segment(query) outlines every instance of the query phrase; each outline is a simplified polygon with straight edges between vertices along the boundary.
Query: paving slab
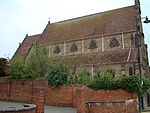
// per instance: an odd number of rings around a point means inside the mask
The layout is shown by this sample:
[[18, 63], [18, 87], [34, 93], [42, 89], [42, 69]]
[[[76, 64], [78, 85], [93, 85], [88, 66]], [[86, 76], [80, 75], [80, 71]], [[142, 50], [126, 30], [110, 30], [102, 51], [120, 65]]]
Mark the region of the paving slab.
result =
[[51, 106], [45, 105], [45, 111], [43, 112], [48, 113], [76, 113], [76, 109], [71, 107], [65, 107]]

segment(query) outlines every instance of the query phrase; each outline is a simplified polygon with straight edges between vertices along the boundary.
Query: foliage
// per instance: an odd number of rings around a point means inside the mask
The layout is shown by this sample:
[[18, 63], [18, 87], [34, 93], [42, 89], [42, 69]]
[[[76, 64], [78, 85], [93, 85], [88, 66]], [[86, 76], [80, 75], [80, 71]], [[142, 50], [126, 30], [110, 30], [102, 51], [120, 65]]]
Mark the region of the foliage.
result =
[[130, 92], [134, 92], [138, 94], [140, 96], [142, 92], [142, 84], [141, 80], [139, 76], [134, 75], [132, 76], [126, 76], [120, 77], [120, 83], [119, 84], [120, 88], [122, 88], [128, 90]]
[[50, 66], [48, 67], [50, 67], [47, 77], [48, 82], [52, 87], [56, 87], [60, 85], [66, 84], [67, 82], [68, 74], [69, 74], [67, 69], [64, 65], [60, 64], [50, 64]]
[[76, 74], [73, 74], [69, 73], [68, 80], [67, 84], [78, 84], [78, 78]]
[[49, 61], [48, 56], [48, 49], [47, 49], [45, 44], [37, 44], [33, 45], [32, 49], [29, 55], [26, 59], [26, 63], [31, 67], [32, 67], [32, 69], [36, 72], [38, 77], [40, 78], [44, 78], [48, 72], [48, 62], [49, 64], [48, 59]]
[[30, 79], [36, 76], [36, 72], [33, 70], [32, 69], [29, 65], [25, 64], [23, 59], [16, 59], [12, 61], [9, 66], [9, 71], [11, 75], [9, 78], [12, 78], [20, 80], [25, 80]]
[[118, 78], [113, 78], [112, 75], [108, 74], [110, 73], [105, 73], [101, 75], [99, 75], [99, 74], [95, 76], [91, 83], [92, 84], [87, 85], [91, 88], [98, 89], [117, 89], [121, 88], [127, 90], [127, 91], [137, 93], [138, 96], [140, 97], [144, 95], [150, 88], [150, 80], [144, 77], [145, 76], [141, 77], [137, 75], [127, 76], [122, 76]]
[[9, 62], [8, 64], [8, 62], [6, 58], [0, 58], [0, 76], [7, 76], [9, 74], [7, 70]]
[[147, 93], [150, 88], [150, 80], [148, 78], [142, 77], [142, 95], [146, 93], [146, 91]]
[[90, 73], [88, 72], [83, 72], [79, 74], [77, 79], [78, 79], [77, 83], [80, 84], [85, 85], [89, 85], [90, 84], [92, 80], [90, 76]]
[[109, 73], [105, 73], [101, 75], [98, 75], [100, 74], [95, 75], [94, 79], [92, 80], [91, 84], [87, 85], [91, 88], [98, 89], [116, 89], [117, 88], [115, 82], [116, 84], [115, 80], [116, 81], [114, 77], [113, 79], [113, 76]]

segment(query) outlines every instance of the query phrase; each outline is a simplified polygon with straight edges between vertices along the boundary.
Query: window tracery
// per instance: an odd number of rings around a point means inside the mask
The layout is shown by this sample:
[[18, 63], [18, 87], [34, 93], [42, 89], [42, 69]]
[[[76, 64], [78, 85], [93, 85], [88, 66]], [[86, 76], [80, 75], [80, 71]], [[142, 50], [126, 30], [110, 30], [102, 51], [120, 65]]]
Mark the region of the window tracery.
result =
[[89, 44], [89, 49], [93, 49], [98, 48], [96, 42], [93, 40], [91, 40]]
[[132, 33], [131, 35], [131, 39], [130, 37], [131, 43], [131, 45], [134, 46], [135, 44], [135, 39]]
[[78, 50], [78, 48], [76, 44], [74, 43], [73, 43], [70, 49], [70, 52], [77, 52]]
[[133, 70], [131, 66], [129, 69], [129, 75], [133, 75]]
[[60, 47], [57, 45], [54, 50], [55, 55], [56, 54], [59, 54], [61, 51]]
[[118, 40], [114, 38], [115, 39], [112, 39], [109, 45], [109, 47], [113, 48], [114, 47], [119, 47], [119, 45], [120, 45]]

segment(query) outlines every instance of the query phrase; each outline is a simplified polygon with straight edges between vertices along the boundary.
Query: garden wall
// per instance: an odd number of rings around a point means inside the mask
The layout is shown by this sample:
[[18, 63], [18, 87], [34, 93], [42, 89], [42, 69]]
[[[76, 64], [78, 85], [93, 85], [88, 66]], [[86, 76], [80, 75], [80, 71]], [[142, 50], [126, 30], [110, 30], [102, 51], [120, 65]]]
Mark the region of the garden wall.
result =
[[0, 100], [13, 101], [21, 102], [32, 103], [37, 105], [36, 109], [36, 113], [44, 113], [44, 89], [45, 87], [44, 88], [45, 80], [44, 82], [42, 81], [32, 81], [24, 82], [24, 83], [19, 81], [13, 80], [9, 81], [11, 80], [0, 79]]
[[[77, 113], [107, 113], [109, 112], [102, 112], [104, 108], [105, 109], [108, 110], [112, 110], [112, 108], [115, 113], [121, 113], [117, 111], [119, 110], [124, 110], [124, 112], [122, 113], [130, 113], [128, 110], [132, 111], [132, 113], [138, 113], [138, 102], [136, 94], [127, 92], [127, 91], [121, 89], [115, 90], [93, 90], [82, 85], [67, 85], [61, 86], [57, 88], [52, 88], [49, 86], [47, 81], [36, 81], [38, 80], [25, 82], [22, 86], [21, 83], [16, 81], [12, 81], [10, 82], [3, 79], [0, 79], [0, 100], [6, 100], [17, 101], [22, 102], [33, 103], [37, 105], [37, 112], [40, 113], [44, 113], [44, 103], [50, 105], [61, 106], [65, 106], [76, 107], [77, 111]], [[124, 103], [115, 103], [118, 101], [124, 101]], [[134, 101], [128, 101], [132, 99]], [[107, 103], [102, 103], [105, 101]]]

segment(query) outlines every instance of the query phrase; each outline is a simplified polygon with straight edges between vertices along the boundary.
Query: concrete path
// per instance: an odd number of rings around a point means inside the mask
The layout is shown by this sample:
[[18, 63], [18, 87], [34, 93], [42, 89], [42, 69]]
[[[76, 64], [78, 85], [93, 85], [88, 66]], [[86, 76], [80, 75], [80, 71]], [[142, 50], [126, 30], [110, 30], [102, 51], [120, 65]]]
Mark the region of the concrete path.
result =
[[150, 113], [150, 107], [145, 107], [145, 110], [142, 112], [140, 113]]
[[71, 107], [61, 107], [53, 106], [49, 106], [45, 105], [45, 113], [76, 113], [76, 109]]

